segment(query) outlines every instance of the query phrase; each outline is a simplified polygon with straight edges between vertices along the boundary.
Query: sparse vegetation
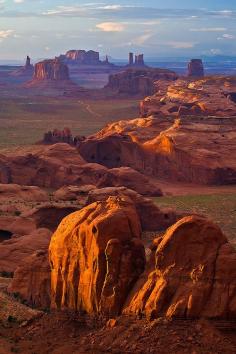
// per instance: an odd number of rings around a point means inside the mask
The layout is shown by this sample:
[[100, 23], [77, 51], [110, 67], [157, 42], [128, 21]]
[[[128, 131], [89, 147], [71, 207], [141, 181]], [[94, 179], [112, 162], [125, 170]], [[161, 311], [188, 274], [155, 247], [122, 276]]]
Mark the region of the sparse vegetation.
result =
[[44, 133], [55, 128], [61, 129], [67, 126], [71, 129], [74, 135], [87, 135], [95, 133], [102, 128], [109, 122], [118, 120], [135, 118], [139, 115], [138, 106], [139, 108], [138, 100], [133, 99], [111, 100], [87, 100], [83, 101], [73, 98], [59, 98], [37, 97], [21, 98], [23, 97], [7, 98], [0, 98], [0, 149], [5, 148], [14, 147], [33, 144], [42, 139]]

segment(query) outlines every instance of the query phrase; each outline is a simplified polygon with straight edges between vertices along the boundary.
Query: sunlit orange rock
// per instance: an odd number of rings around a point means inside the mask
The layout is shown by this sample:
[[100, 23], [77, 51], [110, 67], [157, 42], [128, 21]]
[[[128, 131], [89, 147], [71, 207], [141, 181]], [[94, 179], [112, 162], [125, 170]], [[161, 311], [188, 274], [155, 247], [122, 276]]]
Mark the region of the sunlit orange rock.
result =
[[210, 318], [232, 318], [236, 316], [236, 253], [234, 249], [228, 242], [226, 238], [222, 233], [218, 226], [207, 220], [196, 216], [190, 216], [182, 219], [168, 229], [166, 233], [163, 237], [156, 240], [156, 253], [152, 254], [147, 269], [140, 278], [133, 289], [125, 305], [124, 313], [134, 313], [138, 314], [143, 313], [152, 318], [163, 316], [187, 318], [203, 317]]
[[129, 291], [144, 269], [145, 259], [144, 248], [140, 239], [141, 227], [135, 207], [131, 200], [127, 198], [111, 197], [104, 202], [96, 202], [66, 217], [61, 223], [52, 238], [49, 249], [49, 256], [51, 268], [51, 286], [52, 308], [67, 308], [77, 310], [83, 310], [89, 313], [99, 313], [116, 314], [120, 312]]

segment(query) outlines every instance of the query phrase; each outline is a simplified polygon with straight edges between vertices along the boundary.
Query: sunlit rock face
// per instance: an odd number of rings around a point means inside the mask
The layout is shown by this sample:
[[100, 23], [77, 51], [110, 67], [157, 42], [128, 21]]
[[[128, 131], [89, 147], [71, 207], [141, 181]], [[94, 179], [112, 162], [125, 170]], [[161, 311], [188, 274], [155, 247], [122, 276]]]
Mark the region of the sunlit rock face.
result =
[[196, 318], [200, 317], [211, 318], [235, 318], [236, 314], [236, 253], [233, 247], [230, 245], [218, 226], [207, 220], [196, 216], [191, 216], [182, 219], [168, 229], [164, 236], [155, 240], [152, 254], [146, 270], [134, 287], [125, 305], [124, 313], [129, 314], [138, 314], [143, 313], [152, 318], [156, 318], [161, 316], [187, 318]]
[[144, 248], [140, 239], [141, 225], [134, 205], [129, 198], [110, 197], [104, 202], [96, 202], [78, 212], [72, 214], [64, 219], [53, 236], [49, 249], [49, 255], [51, 270], [51, 292], [52, 308], [67, 308], [77, 310], [83, 310], [89, 313], [96, 313], [119, 314], [129, 291], [144, 269], [145, 261]]
[[106, 166], [113, 167], [128, 166], [146, 175], [161, 178], [168, 180], [190, 182], [202, 184], [232, 184], [236, 182], [236, 162], [234, 157], [235, 153], [236, 141], [235, 118], [197, 117], [182, 117], [178, 119], [166, 116], [150, 116], [146, 118], [140, 118], [129, 121], [125, 120], [109, 124], [103, 130], [83, 141], [79, 146], [79, 150], [83, 158], [89, 162], [93, 161]]
[[53, 59], [55, 60], [45, 60], [36, 64], [35, 65], [34, 77], [32, 78], [35, 80], [69, 80], [69, 71], [68, 67], [59, 60], [57, 59]]

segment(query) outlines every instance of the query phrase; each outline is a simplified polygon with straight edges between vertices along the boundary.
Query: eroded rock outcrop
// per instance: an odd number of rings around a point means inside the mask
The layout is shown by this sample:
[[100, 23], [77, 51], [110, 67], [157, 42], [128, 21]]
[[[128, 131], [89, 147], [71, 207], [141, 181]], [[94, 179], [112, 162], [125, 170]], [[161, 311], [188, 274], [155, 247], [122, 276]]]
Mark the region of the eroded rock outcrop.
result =
[[78, 212], [72, 214], [63, 220], [52, 238], [49, 249], [49, 256], [51, 268], [51, 295], [53, 308], [67, 308], [77, 310], [83, 310], [89, 313], [119, 314], [130, 289], [144, 269], [145, 259], [144, 248], [140, 240], [141, 228], [139, 220], [134, 204], [128, 198], [110, 197], [107, 201], [94, 203]]
[[[110, 169], [97, 163], [93, 158], [91, 153], [89, 163], [84, 160], [78, 152], [76, 148], [64, 143], [59, 143], [48, 147], [46, 146], [40, 149], [40, 151], [30, 154], [9, 154], [6, 156], [0, 156], [0, 183], [13, 183], [32, 186], [33, 185], [49, 188], [58, 188], [68, 185], [75, 185], [79, 186], [88, 185], [95, 185], [100, 187], [115, 186], [126, 186], [137, 191], [142, 194], [147, 195], [154, 195], [159, 196], [161, 192], [157, 185], [148, 178], [139, 172], [133, 170], [132, 168]], [[88, 153], [91, 151], [86, 149]], [[1, 175], [1, 169], [3, 172]]]
[[156, 249], [151, 256], [146, 272], [142, 276], [136, 284], [125, 306], [124, 313], [134, 313], [139, 314], [143, 313], [150, 317], [155, 318], [162, 316], [186, 318], [204, 317], [209, 318], [235, 318], [236, 314], [236, 253], [234, 249], [228, 242], [226, 238], [222, 233], [218, 226], [207, 220], [196, 216], [190, 217], [182, 219], [168, 229], [165, 235], [156, 240]]
[[81, 142], [79, 150], [84, 159], [90, 162], [93, 157], [93, 161], [112, 167], [128, 166], [147, 176], [152, 176], [168, 180], [189, 182], [201, 184], [233, 184], [236, 180], [236, 162], [234, 157], [236, 146], [236, 139], [235, 118], [198, 117], [175, 119], [171, 117], [158, 117], [150, 116], [150, 117], [112, 123], [96, 134]]
[[234, 77], [221, 77], [211, 76], [213, 77], [199, 78], [180, 79], [168, 84], [165, 80], [159, 80], [155, 82], [156, 92], [153, 96], [147, 97], [141, 102], [140, 106], [141, 116], [146, 117], [152, 115], [161, 117], [162, 115], [178, 117], [187, 116], [205, 116], [228, 117], [236, 115], [236, 106], [234, 98], [234, 92], [236, 92], [236, 81]]
[[50, 242], [51, 236], [51, 231], [45, 228], [41, 228], [31, 232], [30, 234], [24, 235], [20, 235], [13, 237], [9, 240], [3, 241], [5, 242], [0, 243], [0, 251], [1, 255], [0, 260], [0, 272], [7, 272], [11, 273], [15, 272], [17, 267], [25, 264], [25, 259], [30, 256], [36, 251], [41, 249], [42, 250], [47, 250]]

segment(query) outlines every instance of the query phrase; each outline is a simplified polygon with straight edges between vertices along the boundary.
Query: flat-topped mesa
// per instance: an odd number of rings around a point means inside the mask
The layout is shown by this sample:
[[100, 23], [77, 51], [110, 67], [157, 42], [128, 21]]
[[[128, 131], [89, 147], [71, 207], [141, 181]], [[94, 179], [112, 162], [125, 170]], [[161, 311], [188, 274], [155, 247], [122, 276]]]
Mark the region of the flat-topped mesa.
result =
[[[163, 69], [143, 67], [143, 68], [134, 65], [132, 67], [130, 66], [124, 71], [109, 76], [109, 82], [105, 88], [107, 88], [120, 94], [140, 95], [145, 96], [154, 94], [155, 90], [154, 82], [161, 79], [174, 81], [178, 78], [175, 72], [169, 70]], [[132, 63], [132, 54], [130, 60]], [[142, 60], [140, 57], [140, 63]]]
[[101, 64], [102, 62], [100, 59], [100, 53], [92, 50], [87, 51], [83, 50], [70, 50], [68, 51], [67, 51], [64, 57], [65, 61], [69, 64], [76, 63], [88, 65], [92, 65]]
[[35, 80], [49, 80], [54, 81], [69, 80], [69, 70], [66, 64], [62, 63], [58, 58], [53, 59], [45, 60], [36, 64], [35, 65], [34, 77], [32, 78]]
[[188, 67], [188, 77], [204, 77], [204, 67], [203, 63], [201, 59], [193, 59], [189, 62]]

